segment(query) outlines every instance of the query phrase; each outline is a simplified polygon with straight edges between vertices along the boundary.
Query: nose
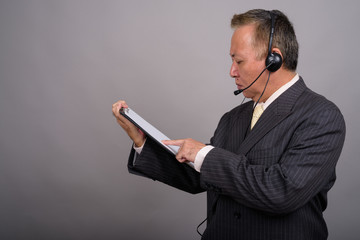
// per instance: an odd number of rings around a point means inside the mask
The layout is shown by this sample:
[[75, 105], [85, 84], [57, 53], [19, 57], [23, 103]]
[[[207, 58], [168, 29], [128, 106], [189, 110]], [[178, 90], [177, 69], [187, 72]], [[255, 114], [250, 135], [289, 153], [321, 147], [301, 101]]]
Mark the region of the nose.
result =
[[233, 79], [234, 78], [238, 77], [238, 70], [237, 63], [234, 61], [233, 60], [230, 70], [230, 75]]

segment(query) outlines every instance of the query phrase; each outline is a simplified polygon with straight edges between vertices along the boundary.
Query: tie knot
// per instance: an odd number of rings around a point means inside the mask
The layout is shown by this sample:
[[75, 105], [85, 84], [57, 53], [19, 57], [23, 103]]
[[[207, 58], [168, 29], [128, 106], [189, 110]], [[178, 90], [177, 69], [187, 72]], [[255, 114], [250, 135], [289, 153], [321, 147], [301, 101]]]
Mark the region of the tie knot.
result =
[[263, 106], [261, 105], [257, 105], [254, 110], [252, 119], [251, 124], [251, 129], [252, 129], [262, 114], [264, 110], [263, 111]]

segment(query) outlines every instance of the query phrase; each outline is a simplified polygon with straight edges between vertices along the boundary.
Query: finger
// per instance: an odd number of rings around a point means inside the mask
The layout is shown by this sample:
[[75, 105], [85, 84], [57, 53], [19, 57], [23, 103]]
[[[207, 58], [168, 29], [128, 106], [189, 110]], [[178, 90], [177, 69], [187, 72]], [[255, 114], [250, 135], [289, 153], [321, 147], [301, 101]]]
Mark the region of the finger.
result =
[[112, 110], [113, 114], [119, 123], [126, 124], [127, 126], [130, 122], [119, 112], [122, 106], [120, 105], [114, 105]]
[[123, 100], [120, 100], [116, 102], [112, 105], [113, 107], [120, 104], [122, 107], [127, 108], [128, 108], [128, 107], [127, 103]]
[[180, 146], [184, 143], [184, 139], [179, 139], [175, 140], [163, 140], [162, 142], [166, 145], [171, 145]]
[[181, 163], [187, 162], [187, 160], [185, 156], [180, 152], [178, 152], [178, 154], [174, 157]]
[[113, 114], [115, 117], [117, 121], [120, 125], [122, 127], [126, 130], [133, 129], [133, 130], [137, 129], [130, 121], [120, 114], [120, 112], [119, 112], [122, 107], [128, 107], [128, 106], [125, 101], [120, 100], [112, 105], [112, 110]]
[[117, 118], [120, 114], [119, 112], [121, 108], [128, 108], [128, 106], [125, 101], [121, 100], [119, 101], [118, 101], [112, 105], [112, 109], [113, 113]]
[[185, 163], [189, 161], [185, 158], [180, 158], [182, 159], [178, 159], [178, 161], [181, 163]]
[[118, 122], [120, 123], [121, 122], [123, 124], [128, 124], [129, 121], [123, 116], [118, 112], [120, 111], [117, 111], [116, 107], [113, 111], [113, 114]]
[[117, 117], [118, 117], [119, 113], [119, 109], [121, 108], [121, 104], [117, 103], [116, 103], [112, 105], [112, 111], [114, 116]]
[[138, 132], [144, 137], [147, 135], [140, 129], [138, 129]]
[[116, 102], [112, 105], [113, 109], [118, 107], [120, 104], [120, 107], [126, 104], [125, 101], [123, 101], [121, 100]]

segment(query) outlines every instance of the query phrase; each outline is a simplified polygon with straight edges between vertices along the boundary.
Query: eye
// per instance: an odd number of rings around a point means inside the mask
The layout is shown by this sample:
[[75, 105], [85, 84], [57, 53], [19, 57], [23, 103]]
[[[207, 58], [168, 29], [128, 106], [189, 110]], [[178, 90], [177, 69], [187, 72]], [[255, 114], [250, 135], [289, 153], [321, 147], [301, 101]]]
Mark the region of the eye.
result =
[[242, 63], [244, 61], [236, 61], [236, 62], [238, 65]]

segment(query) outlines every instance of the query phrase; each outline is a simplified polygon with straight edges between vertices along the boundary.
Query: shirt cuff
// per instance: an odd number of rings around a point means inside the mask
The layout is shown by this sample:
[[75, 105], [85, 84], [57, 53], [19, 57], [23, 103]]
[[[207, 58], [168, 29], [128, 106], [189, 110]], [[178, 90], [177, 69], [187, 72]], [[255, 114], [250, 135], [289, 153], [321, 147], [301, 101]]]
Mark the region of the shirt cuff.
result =
[[142, 151], [145, 143], [146, 142], [146, 138], [142, 146], [138, 147], [135, 146], [135, 144], [133, 144], [133, 149], [139, 154], [141, 154]]
[[194, 165], [195, 170], [199, 172], [200, 172], [201, 167], [206, 156], [214, 147], [210, 145], [206, 145], [208, 146], [203, 147], [197, 154], [195, 158]]
[[138, 155], [140, 155], [143, 149], [144, 145], [146, 141], [146, 138], [142, 146], [138, 147], [135, 147], [135, 144], [133, 144], [133, 149], [135, 150], [136, 154], [134, 154], [133, 164], [135, 167], [135, 163]]

